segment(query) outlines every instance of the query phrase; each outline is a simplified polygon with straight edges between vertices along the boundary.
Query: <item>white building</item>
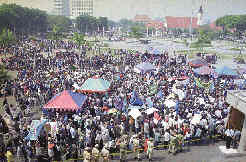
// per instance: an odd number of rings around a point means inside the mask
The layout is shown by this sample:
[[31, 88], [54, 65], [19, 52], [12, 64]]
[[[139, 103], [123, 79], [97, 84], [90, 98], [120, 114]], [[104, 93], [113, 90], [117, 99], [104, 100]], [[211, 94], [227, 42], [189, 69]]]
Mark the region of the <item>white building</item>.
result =
[[79, 16], [82, 15], [88, 15], [93, 16], [93, 0], [70, 0], [70, 18], [74, 19]]
[[244, 90], [229, 90], [231, 91], [227, 91], [227, 95], [226, 102], [232, 107], [228, 117], [229, 118], [228, 121], [232, 127], [237, 126], [239, 126], [241, 131], [241, 137], [238, 149], [239, 153], [246, 153], [246, 91]]
[[69, 0], [53, 0], [53, 14], [55, 15], [68, 16], [70, 15]]

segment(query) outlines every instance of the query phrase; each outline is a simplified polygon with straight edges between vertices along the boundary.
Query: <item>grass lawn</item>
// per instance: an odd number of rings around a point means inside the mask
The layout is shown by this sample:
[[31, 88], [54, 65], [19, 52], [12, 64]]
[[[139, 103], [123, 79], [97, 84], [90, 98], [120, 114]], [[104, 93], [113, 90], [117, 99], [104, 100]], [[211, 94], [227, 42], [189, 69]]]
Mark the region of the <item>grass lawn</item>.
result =
[[240, 51], [240, 49], [238, 48], [231, 48], [230, 50], [236, 51]]
[[199, 48], [212, 47], [212, 45], [210, 44], [202, 44], [198, 43], [194, 42], [196, 43], [191, 43], [190, 48]]

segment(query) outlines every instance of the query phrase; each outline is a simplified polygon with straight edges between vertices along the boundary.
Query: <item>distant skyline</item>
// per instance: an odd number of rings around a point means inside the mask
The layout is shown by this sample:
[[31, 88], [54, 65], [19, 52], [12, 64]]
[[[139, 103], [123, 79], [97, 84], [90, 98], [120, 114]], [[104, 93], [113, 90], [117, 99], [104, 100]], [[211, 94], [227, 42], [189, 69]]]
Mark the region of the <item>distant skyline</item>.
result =
[[[170, 16], [192, 16], [192, 8], [198, 10], [202, 0], [94, 0], [94, 16], [98, 17], [103, 16], [107, 17], [112, 20], [119, 20], [123, 18], [131, 19], [137, 14], [144, 14], [149, 16], [152, 18]], [[207, 0], [208, 3], [205, 9], [204, 17], [211, 19], [212, 21], [219, 17], [229, 14], [246, 14], [246, 0]], [[16, 0], [24, 6], [42, 9], [50, 13], [52, 12], [52, 6], [53, 0]], [[5, 0], [0, 0], [0, 2], [7, 1]]]

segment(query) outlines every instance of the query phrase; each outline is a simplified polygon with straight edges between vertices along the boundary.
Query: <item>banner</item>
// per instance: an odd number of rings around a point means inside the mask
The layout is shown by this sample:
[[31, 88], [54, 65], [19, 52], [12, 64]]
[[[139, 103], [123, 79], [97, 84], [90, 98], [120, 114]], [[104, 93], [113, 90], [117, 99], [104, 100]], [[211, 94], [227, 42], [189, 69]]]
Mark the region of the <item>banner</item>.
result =
[[51, 136], [53, 136], [53, 138], [56, 134], [57, 128], [57, 122], [49, 122], [51, 130], [50, 131]]
[[27, 140], [37, 140], [40, 133], [40, 132], [44, 126], [47, 121], [48, 120], [42, 120], [44, 121], [38, 120], [32, 120], [32, 122], [30, 126], [30, 129], [29, 134], [24, 138]]
[[197, 85], [199, 88], [203, 88], [208, 89], [210, 88], [211, 82], [205, 83], [207, 82], [202, 82], [199, 78], [195, 78], [196, 87]]

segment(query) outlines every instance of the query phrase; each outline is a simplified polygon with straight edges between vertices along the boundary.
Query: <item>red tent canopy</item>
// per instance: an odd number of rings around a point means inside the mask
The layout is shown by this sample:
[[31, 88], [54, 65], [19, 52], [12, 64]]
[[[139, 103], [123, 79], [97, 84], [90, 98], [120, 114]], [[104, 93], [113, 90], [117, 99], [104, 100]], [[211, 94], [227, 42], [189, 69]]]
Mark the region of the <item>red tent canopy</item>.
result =
[[62, 92], [53, 97], [43, 108], [46, 109], [50, 109], [67, 110], [72, 111], [80, 109], [83, 105], [87, 98], [88, 97], [80, 93], [76, 93], [69, 90], [66, 90]]

